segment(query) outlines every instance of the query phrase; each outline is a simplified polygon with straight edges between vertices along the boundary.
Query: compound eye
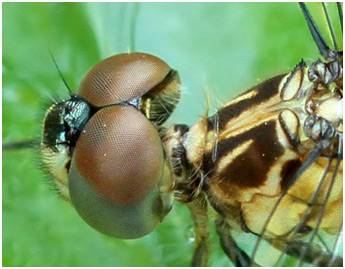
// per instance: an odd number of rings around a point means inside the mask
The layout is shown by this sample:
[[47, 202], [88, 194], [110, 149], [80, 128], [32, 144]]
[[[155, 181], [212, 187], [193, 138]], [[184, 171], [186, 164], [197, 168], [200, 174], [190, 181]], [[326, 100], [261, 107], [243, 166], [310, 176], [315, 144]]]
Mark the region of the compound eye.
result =
[[103, 107], [108, 105], [117, 104], [128, 101], [134, 98], [141, 96], [152, 89], [163, 81], [168, 75], [171, 69], [165, 62], [152, 55], [140, 53], [132, 53], [130, 54], [121, 54], [110, 57], [100, 62], [90, 70], [82, 82], [79, 92], [82, 97], [89, 103], [96, 107]]
[[104, 108], [98, 111], [88, 122], [81, 134], [74, 150], [69, 177], [69, 187], [72, 202], [83, 219], [90, 225], [101, 232], [115, 237], [126, 238], [136, 238], [151, 232], [161, 220], [163, 211], [161, 207], [159, 188], [165, 169], [164, 155], [160, 138], [157, 131], [151, 123], [138, 111], [134, 107], [118, 105]]
[[[82, 82], [80, 87], [79, 94], [82, 98], [95, 107], [100, 108], [110, 105], [132, 102], [140, 104], [140, 109], [148, 119], [158, 124], [162, 124], [170, 115], [177, 105], [180, 98], [181, 88], [181, 82], [178, 73], [170, 68], [164, 61], [152, 55], [141, 53], [131, 53], [129, 54], [121, 54], [110, 57], [100, 62], [90, 70]], [[141, 97], [141, 102], [136, 101]]]

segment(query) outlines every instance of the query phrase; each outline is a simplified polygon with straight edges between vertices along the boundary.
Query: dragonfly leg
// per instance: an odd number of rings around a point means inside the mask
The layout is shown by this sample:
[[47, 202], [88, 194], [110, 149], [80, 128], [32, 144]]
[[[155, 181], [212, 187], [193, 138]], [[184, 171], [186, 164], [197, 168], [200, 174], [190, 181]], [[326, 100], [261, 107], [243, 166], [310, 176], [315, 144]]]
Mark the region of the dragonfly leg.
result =
[[239, 248], [235, 241], [232, 237], [230, 233], [230, 226], [225, 222], [223, 218], [218, 218], [215, 222], [217, 232], [219, 237], [220, 237], [220, 241], [222, 248], [225, 253], [236, 267], [248, 267], [252, 264], [252, 266], [260, 266], [252, 262], [251, 264], [251, 258], [240, 248]]
[[298, 259], [302, 259], [301, 263], [302, 262], [308, 263], [320, 267], [343, 267], [343, 260], [340, 256], [335, 256], [330, 252], [326, 252], [321, 249], [319, 245], [315, 244], [310, 245], [310, 244], [299, 240], [295, 240], [290, 242], [286, 242], [282, 240], [276, 239], [266, 239], [272, 246], [283, 251], [286, 254], [297, 258]]
[[195, 248], [192, 262], [192, 266], [197, 267], [203, 267], [207, 266], [209, 260], [210, 246], [209, 238], [208, 219], [208, 214], [207, 210], [208, 206], [205, 194], [201, 192], [198, 197], [186, 204], [191, 212], [192, 219], [194, 224], [195, 236]]

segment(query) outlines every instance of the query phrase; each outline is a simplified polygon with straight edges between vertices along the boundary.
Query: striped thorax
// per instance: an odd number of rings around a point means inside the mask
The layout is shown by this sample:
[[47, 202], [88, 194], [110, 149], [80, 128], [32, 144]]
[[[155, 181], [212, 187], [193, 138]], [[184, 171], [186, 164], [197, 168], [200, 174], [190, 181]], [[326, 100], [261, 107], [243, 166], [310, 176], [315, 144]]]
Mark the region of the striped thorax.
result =
[[[214, 115], [199, 122], [182, 133], [176, 126], [169, 129], [165, 138], [165, 147], [174, 171], [176, 183], [175, 194], [179, 197], [186, 192], [186, 186], [204, 190], [212, 206], [228, 223], [232, 228], [271, 238], [279, 238], [286, 241], [305, 236], [314, 229], [322, 229], [329, 233], [337, 233], [341, 225], [342, 199], [342, 171], [335, 157], [343, 145], [338, 145], [342, 139], [342, 57], [326, 63], [318, 61], [308, 66], [303, 61], [290, 73], [272, 78], [254, 87], [228, 103]], [[311, 153], [321, 146], [319, 155], [311, 162]], [[181, 184], [181, 173], [189, 177], [189, 182]], [[197, 192], [188, 191], [190, 200]], [[172, 153], [177, 149], [181, 152], [178, 156]], [[323, 217], [321, 222], [319, 212], [323, 210]], [[298, 170], [303, 172], [297, 177]], [[304, 168], [308, 161], [312, 163]], [[323, 202], [328, 199], [327, 205]]]

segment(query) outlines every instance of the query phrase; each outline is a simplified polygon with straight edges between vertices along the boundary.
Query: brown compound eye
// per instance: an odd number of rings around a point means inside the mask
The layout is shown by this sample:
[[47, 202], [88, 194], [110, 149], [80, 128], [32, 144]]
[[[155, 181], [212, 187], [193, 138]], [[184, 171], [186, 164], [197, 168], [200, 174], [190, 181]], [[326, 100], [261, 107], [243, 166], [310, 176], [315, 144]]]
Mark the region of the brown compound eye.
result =
[[170, 175], [166, 173], [162, 143], [155, 127], [138, 111], [134, 107], [118, 105], [104, 108], [98, 111], [89, 121], [82, 132], [76, 145], [73, 155], [71, 167], [69, 174], [69, 188], [72, 202], [83, 219], [90, 225], [101, 232], [115, 237], [126, 238], [136, 238], [151, 232], [163, 218], [166, 211], [161, 200], [160, 186], [165, 182], [170, 182]]
[[79, 92], [80, 96], [90, 104], [98, 108], [131, 101], [138, 98], [142, 98], [140, 108], [146, 117], [161, 124], [167, 119], [179, 101], [181, 84], [178, 73], [170, 68], [164, 61], [152, 55], [141, 53], [131, 53], [129, 54], [121, 54], [110, 57], [102, 61], [92, 68], [83, 80], [81, 84]]

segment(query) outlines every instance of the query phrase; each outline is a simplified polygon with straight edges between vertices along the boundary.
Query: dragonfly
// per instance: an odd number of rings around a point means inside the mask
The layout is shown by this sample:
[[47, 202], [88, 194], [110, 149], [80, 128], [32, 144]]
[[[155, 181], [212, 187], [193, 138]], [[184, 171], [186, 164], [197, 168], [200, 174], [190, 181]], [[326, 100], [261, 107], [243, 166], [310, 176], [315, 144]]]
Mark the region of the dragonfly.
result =
[[[216, 120], [216, 122], [217, 122], [217, 121]], [[241, 252], [240, 251], [240, 253], [241, 253]]]

